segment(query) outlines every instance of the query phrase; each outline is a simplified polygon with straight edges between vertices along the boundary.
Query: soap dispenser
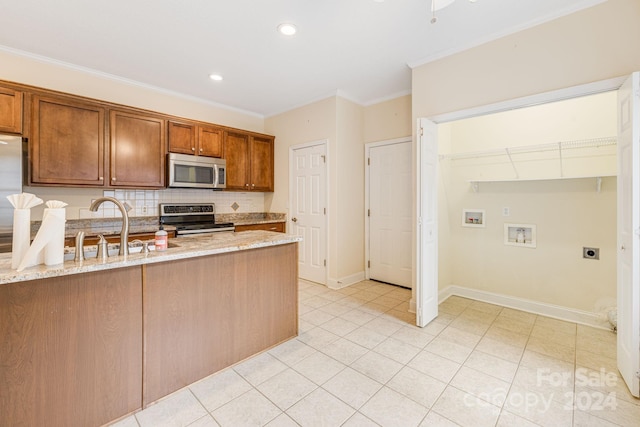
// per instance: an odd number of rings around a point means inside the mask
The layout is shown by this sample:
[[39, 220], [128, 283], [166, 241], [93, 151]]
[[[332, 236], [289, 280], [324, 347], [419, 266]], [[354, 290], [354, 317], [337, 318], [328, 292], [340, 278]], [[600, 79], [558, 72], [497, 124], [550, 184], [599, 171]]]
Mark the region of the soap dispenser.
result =
[[159, 229], [155, 234], [155, 250], [158, 251], [165, 251], [168, 247], [168, 236], [166, 231], [164, 230], [162, 225], [161, 224]]

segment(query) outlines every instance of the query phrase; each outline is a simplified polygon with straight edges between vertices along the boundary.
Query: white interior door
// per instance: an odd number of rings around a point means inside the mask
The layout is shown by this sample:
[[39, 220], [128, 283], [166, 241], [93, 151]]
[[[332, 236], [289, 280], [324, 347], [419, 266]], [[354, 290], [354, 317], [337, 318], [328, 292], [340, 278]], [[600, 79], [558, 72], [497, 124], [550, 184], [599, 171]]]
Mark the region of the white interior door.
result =
[[416, 228], [417, 232], [416, 247], [416, 322], [418, 326], [424, 327], [438, 315], [438, 222], [437, 218], [438, 178], [437, 174], [438, 160], [437, 125], [426, 119], [418, 119], [416, 157]]
[[618, 329], [617, 336], [617, 360], [618, 368], [632, 394], [637, 397], [640, 395], [640, 250], [639, 242], [640, 228], [640, 73], [633, 73], [618, 90], [618, 169], [617, 192], [617, 217], [618, 243], [617, 276]]
[[326, 205], [327, 195], [326, 166], [326, 142], [292, 147], [290, 154], [290, 186], [291, 204], [290, 232], [304, 238], [299, 244], [299, 278], [319, 283], [326, 284], [326, 262], [327, 240]]
[[412, 146], [411, 141], [368, 146], [369, 204], [368, 214], [369, 224], [369, 278], [409, 288], [412, 288], [412, 193], [411, 177], [412, 165]]

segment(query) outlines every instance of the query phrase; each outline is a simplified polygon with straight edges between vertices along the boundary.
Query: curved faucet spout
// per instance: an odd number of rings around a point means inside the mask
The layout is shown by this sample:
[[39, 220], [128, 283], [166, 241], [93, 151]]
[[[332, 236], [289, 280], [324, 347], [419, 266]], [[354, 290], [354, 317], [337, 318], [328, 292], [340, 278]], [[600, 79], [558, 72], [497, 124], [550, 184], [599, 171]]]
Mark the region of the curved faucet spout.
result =
[[120, 235], [120, 242], [119, 255], [125, 255], [129, 254], [128, 241], [129, 227], [129, 223], [128, 214], [126, 209], [122, 203], [118, 200], [112, 197], [101, 197], [91, 202], [93, 203], [89, 206], [90, 211], [96, 212], [101, 204], [107, 201], [114, 203], [119, 209], [122, 215], [122, 227]]

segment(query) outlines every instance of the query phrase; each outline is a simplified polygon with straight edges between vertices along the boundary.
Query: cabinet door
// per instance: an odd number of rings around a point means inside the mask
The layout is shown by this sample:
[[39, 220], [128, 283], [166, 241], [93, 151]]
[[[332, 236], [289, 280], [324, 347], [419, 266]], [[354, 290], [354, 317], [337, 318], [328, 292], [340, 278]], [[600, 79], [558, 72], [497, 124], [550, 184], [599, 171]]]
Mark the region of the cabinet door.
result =
[[33, 96], [32, 101], [32, 126], [30, 144], [31, 169], [30, 180], [32, 184], [83, 185], [104, 186], [104, 147], [105, 111], [102, 107], [88, 103], [77, 102], [69, 98], [47, 97]]
[[142, 408], [142, 382], [143, 338], [141, 309], [142, 305], [142, 278], [140, 267], [130, 267], [0, 285], [0, 385], [0, 426], [62, 426], [71, 427], [100, 426]]
[[198, 127], [198, 155], [213, 157], [222, 157], [223, 153], [223, 130], [215, 127]]
[[111, 152], [110, 159], [110, 186], [146, 187], [155, 188], [164, 187], [165, 150], [165, 136], [164, 121], [160, 118], [155, 116], [135, 114], [116, 110], [112, 110], [110, 116], [110, 148]]
[[249, 167], [250, 163], [249, 156], [249, 135], [237, 132], [228, 131], [225, 133], [224, 148], [224, 157], [227, 163], [227, 190], [236, 190], [247, 191], [250, 189], [249, 184]]
[[253, 136], [251, 140], [251, 190], [255, 191], [270, 192], [274, 192], [274, 139], [270, 137]]
[[22, 133], [22, 108], [23, 94], [21, 92], [6, 88], [0, 88], [0, 132], [15, 133], [19, 134]]
[[169, 152], [187, 154], [196, 154], [196, 126], [191, 124], [172, 121], [168, 121], [168, 134]]
[[275, 223], [250, 224], [244, 225], [235, 225], [235, 231], [238, 232], [254, 230], [260, 230], [278, 232], [285, 233], [286, 227], [284, 222], [279, 222]]

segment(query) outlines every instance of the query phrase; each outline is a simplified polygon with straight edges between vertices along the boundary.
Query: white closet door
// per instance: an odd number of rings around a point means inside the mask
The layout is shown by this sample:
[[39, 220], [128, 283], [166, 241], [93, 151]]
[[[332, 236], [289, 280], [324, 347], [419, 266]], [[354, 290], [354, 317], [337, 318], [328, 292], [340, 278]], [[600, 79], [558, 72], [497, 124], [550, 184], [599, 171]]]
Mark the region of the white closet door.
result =
[[416, 300], [417, 326], [424, 327], [438, 315], [438, 221], [437, 217], [438, 161], [437, 125], [426, 119], [419, 119], [417, 128], [418, 142], [416, 149], [417, 189], [416, 193], [417, 203], [417, 216], [416, 279]]
[[411, 141], [376, 146], [369, 149], [369, 222], [369, 275], [370, 279], [381, 281], [409, 288], [412, 288], [412, 187], [411, 176], [412, 170]]
[[640, 395], [640, 326], [640, 249], [639, 241], [640, 229], [640, 73], [633, 73], [618, 90], [618, 138], [617, 225], [618, 243], [617, 276], [618, 327], [617, 340], [617, 360], [618, 368], [632, 394], [637, 397]]
[[290, 179], [291, 211], [290, 233], [301, 236], [304, 240], [299, 243], [299, 277], [303, 279], [326, 285], [326, 268], [327, 238], [326, 209], [327, 192], [326, 171], [326, 143], [293, 148], [290, 160]]

